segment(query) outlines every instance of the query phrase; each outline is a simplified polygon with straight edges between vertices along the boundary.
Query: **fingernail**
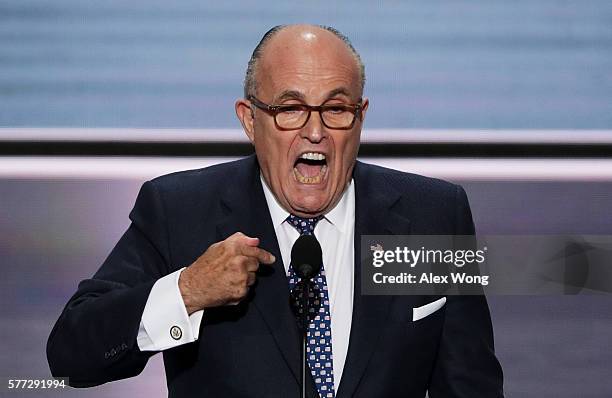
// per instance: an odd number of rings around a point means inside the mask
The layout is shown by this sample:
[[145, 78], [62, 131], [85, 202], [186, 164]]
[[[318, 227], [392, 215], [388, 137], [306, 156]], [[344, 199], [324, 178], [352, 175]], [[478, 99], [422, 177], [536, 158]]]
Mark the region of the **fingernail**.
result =
[[271, 254], [270, 256], [270, 260], [271, 262], [275, 262], [276, 260], [275, 256]]

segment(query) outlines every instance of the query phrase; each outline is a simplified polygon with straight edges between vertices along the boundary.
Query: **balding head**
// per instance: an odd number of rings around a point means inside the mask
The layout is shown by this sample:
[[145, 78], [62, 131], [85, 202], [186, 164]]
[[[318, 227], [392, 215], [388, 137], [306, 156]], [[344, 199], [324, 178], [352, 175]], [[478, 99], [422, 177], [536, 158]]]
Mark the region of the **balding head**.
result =
[[322, 25], [277, 25], [266, 32], [254, 50], [248, 63], [244, 83], [244, 97], [247, 98], [251, 95], [256, 95], [258, 84], [257, 71], [267, 45], [271, 42], [278, 36], [283, 37], [279, 33], [283, 32], [287, 43], [292, 43], [307, 42], [327, 36], [328, 39], [332, 39], [339, 40], [345, 48], [351, 55], [359, 72], [360, 87], [362, 94], [365, 84], [365, 67], [359, 55], [348, 38], [343, 34], [333, 27]]

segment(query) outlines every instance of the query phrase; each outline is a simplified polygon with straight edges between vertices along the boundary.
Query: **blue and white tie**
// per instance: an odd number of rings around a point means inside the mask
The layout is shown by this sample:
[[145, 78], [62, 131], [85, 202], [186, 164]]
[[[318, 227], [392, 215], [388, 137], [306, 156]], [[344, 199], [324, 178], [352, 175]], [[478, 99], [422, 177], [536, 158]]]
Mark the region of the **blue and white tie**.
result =
[[[332, 348], [331, 327], [331, 321], [328, 290], [324, 267], [322, 266], [319, 274], [313, 278], [313, 288], [309, 297], [310, 301], [318, 301], [320, 305], [311, 305], [309, 311], [315, 316], [309, 316], [310, 320], [307, 332], [307, 360], [317, 389], [321, 398], [335, 398], [334, 385]], [[303, 218], [291, 215], [286, 220], [302, 235], [312, 235], [317, 222], [323, 218], [322, 216], [314, 218]], [[292, 266], [289, 266], [289, 289], [293, 291], [300, 279], [295, 273]], [[318, 298], [313, 296], [318, 293]]]

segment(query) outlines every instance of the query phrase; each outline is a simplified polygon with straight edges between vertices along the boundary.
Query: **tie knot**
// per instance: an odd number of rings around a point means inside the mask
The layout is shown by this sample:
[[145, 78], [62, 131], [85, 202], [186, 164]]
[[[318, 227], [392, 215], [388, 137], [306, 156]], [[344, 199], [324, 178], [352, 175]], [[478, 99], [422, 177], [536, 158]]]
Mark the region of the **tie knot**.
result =
[[321, 220], [324, 216], [319, 216], [312, 218], [304, 218], [290, 214], [287, 218], [287, 221], [302, 235], [312, 235], [317, 222]]

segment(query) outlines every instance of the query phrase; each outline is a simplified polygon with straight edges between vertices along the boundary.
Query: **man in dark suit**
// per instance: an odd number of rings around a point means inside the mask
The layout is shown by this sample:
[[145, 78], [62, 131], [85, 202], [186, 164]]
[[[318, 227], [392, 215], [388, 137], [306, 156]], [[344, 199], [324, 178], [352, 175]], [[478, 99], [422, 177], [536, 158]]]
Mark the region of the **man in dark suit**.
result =
[[289, 259], [290, 248], [301, 234], [315, 234], [323, 248], [323, 268], [314, 280], [321, 303], [308, 328], [308, 394], [323, 397], [424, 397], [502, 397], [502, 372], [494, 353], [490, 317], [484, 296], [361, 296], [361, 273], [357, 261], [361, 234], [474, 234], [474, 227], [464, 189], [450, 183], [356, 162], [361, 129], [369, 101], [363, 97], [364, 69], [358, 54], [346, 38], [332, 28], [302, 25], [276, 27], [267, 33], [253, 53], [245, 80], [245, 98], [236, 102], [236, 113], [255, 148], [256, 156], [204, 169], [172, 174], [144, 183], [130, 216], [132, 223], [93, 279], [83, 280], [61, 315], [50, 336], [47, 349], [52, 375], [70, 377], [70, 385], [87, 387], [140, 374], [150, 356], [162, 350], [170, 397], [297, 397], [300, 391], [300, 332], [290, 305], [290, 292], [298, 281]]

